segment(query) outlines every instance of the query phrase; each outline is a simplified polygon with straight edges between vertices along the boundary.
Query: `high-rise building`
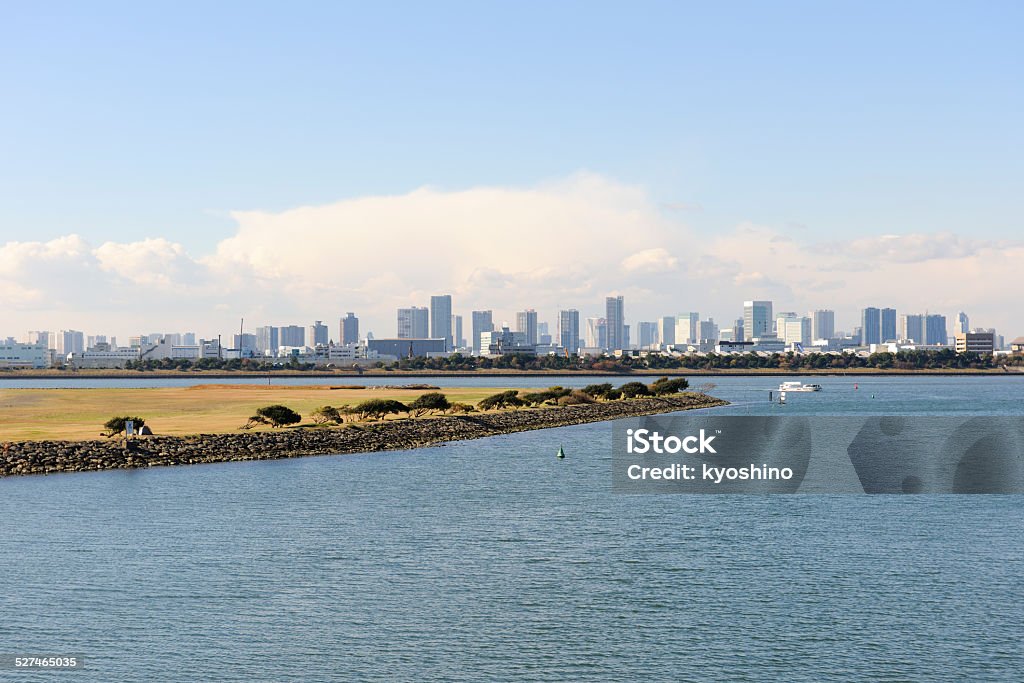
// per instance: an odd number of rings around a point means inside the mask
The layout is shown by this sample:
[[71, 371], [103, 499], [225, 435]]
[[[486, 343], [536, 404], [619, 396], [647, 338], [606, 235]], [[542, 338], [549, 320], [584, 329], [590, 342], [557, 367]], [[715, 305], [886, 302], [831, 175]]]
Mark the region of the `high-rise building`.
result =
[[719, 334], [719, 328], [718, 324], [714, 322], [713, 318], [709, 318], [708, 320], [699, 322], [698, 327], [698, 342], [711, 341], [717, 341]]
[[463, 319], [461, 315], [451, 315], [451, 327], [453, 335], [454, 348], [464, 348], [466, 344], [463, 338]]
[[237, 349], [242, 357], [254, 355], [258, 353], [257, 344], [257, 335], [250, 333], [234, 334], [234, 348]]
[[773, 322], [773, 301], [754, 301], [744, 301], [744, 336], [747, 341], [753, 339], [773, 336], [772, 326]]
[[407, 308], [399, 308], [397, 314], [397, 338], [410, 338], [419, 339], [430, 337], [429, 317], [429, 310], [425, 307], [413, 307]]
[[812, 330], [811, 335], [813, 340], [822, 339], [831, 339], [835, 337], [835, 314], [833, 310], [827, 309], [815, 310], [811, 315], [812, 323]]
[[431, 297], [430, 308], [430, 334], [431, 338], [446, 340], [446, 350], [451, 350], [454, 344], [452, 328], [452, 295], [436, 295]]
[[957, 321], [955, 331], [958, 334], [966, 334], [970, 331], [969, 322], [969, 318], [965, 312], [959, 312], [957, 316]]
[[698, 312], [689, 312], [687, 313], [680, 313], [677, 317], [675, 336], [675, 342], [678, 344], [692, 344], [699, 341], [699, 325], [700, 317]]
[[355, 316], [353, 312], [347, 312], [345, 317], [340, 320], [340, 333], [339, 338], [342, 344], [354, 344], [359, 342], [359, 319]]
[[909, 341], [921, 344], [925, 344], [925, 337], [923, 323], [923, 316], [919, 314], [907, 314], [899, 316], [899, 323], [898, 336], [901, 341]]
[[741, 342], [745, 341], [745, 337], [744, 318], [737, 318], [733, 326], [732, 341]]
[[893, 308], [883, 308], [880, 313], [880, 342], [884, 343], [897, 340], [897, 311]]
[[650, 349], [658, 344], [658, 322], [642, 322], [638, 322], [638, 345], [640, 349]]
[[924, 319], [924, 328], [925, 344], [932, 345], [948, 345], [947, 323], [944, 315], [936, 314], [925, 314]]
[[306, 345], [305, 332], [303, 326], [293, 325], [283, 326], [279, 328], [279, 343], [280, 347], [303, 347]]
[[472, 312], [472, 337], [473, 351], [474, 355], [481, 355], [481, 339], [480, 335], [484, 332], [489, 332], [494, 331], [493, 314], [491, 310], [480, 310]]
[[81, 354], [85, 349], [85, 340], [83, 332], [72, 330], [64, 330], [58, 338], [58, 353], [65, 356], [72, 353], [76, 353]]
[[881, 332], [880, 309], [873, 307], [868, 307], [861, 310], [861, 335], [860, 344], [864, 346], [881, 343]]
[[780, 315], [777, 319], [777, 335], [780, 340], [787, 344], [801, 344], [805, 349], [810, 346], [812, 339], [812, 318], [803, 316], [790, 315]]
[[675, 334], [676, 316], [663, 316], [660, 322], [659, 339], [659, 344], [665, 347], [670, 347], [676, 343]]
[[590, 317], [586, 319], [585, 342], [587, 348], [595, 348], [603, 350], [607, 349], [607, 323], [605, 318]]
[[[182, 334], [182, 344], [186, 346], [196, 346], [196, 333], [192, 332], [187, 332]], [[112, 342], [112, 345], [116, 346], [117, 345]]]
[[530, 309], [516, 313], [516, 331], [524, 334], [526, 339], [526, 343], [534, 345], [538, 344], [537, 316], [537, 312], [532, 309]]
[[610, 351], [626, 348], [624, 309], [624, 296], [615, 296], [606, 298], [606, 343], [603, 348]]
[[256, 329], [256, 350], [259, 355], [268, 356], [276, 356], [280, 345], [279, 340], [279, 328], [272, 326], [263, 326]]
[[319, 320], [310, 325], [307, 337], [310, 346], [315, 347], [318, 345], [326, 345], [330, 342], [328, 327]]
[[570, 355], [578, 354], [579, 350], [580, 331], [579, 326], [579, 312], [575, 309], [568, 309], [559, 312], [558, 326], [558, 337], [559, 345], [563, 347]]

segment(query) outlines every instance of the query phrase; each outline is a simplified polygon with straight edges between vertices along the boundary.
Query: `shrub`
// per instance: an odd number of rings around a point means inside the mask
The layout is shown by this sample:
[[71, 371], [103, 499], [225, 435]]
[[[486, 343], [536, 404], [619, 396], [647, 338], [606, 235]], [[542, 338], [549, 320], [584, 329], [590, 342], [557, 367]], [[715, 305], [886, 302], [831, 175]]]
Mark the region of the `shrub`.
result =
[[611, 389], [604, 397], [605, 399], [611, 401], [618, 400], [622, 398], [622, 392], [617, 389]]
[[622, 385], [619, 390], [624, 398], [634, 398], [640, 396], [646, 396], [651, 394], [651, 392], [647, 385], [641, 382], [630, 382]]
[[573, 391], [569, 394], [558, 398], [557, 403], [560, 405], [573, 405], [592, 404], [597, 401], [590, 395], [582, 391]]
[[525, 404], [524, 400], [519, 397], [516, 389], [503, 392], [487, 397], [479, 402], [477, 406], [482, 410], [499, 409], [509, 407], [519, 407]]
[[390, 399], [371, 399], [358, 404], [355, 409], [362, 419], [376, 419], [381, 420], [389, 414], [396, 414], [404, 412], [409, 412], [409, 407], [399, 401]]
[[343, 419], [338, 409], [331, 406], [323, 406], [312, 411], [311, 418], [314, 423], [320, 425], [330, 423], [342, 423]]
[[444, 412], [450, 409], [452, 405], [444, 394], [439, 392], [429, 392], [421, 395], [413, 402], [408, 406], [415, 418], [430, 411], [439, 411]]
[[652, 393], [658, 396], [678, 393], [688, 388], [690, 383], [684, 378], [680, 378], [670, 379], [666, 377], [662, 377], [654, 382], [650, 387]]
[[455, 403], [451, 405], [450, 410], [453, 413], [468, 413], [475, 412], [476, 409], [472, 405], [463, 403]]
[[273, 405], [258, 409], [255, 418], [259, 418], [259, 421], [265, 424], [270, 424], [276, 428], [301, 422], [301, 415], [286, 406], [280, 405]]
[[596, 398], [606, 398], [613, 389], [611, 383], [603, 383], [601, 384], [594, 384], [588, 385], [581, 390], [584, 393]]
[[138, 417], [125, 416], [121, 417], [114, 417], [108, 420], [103, 426], [107, 430], [104, 435], [109, 438], [125, 432], [125, 425], [127, 421], [132, 421], [134, 430], [137, 432], [145, 423], [145, 419]]

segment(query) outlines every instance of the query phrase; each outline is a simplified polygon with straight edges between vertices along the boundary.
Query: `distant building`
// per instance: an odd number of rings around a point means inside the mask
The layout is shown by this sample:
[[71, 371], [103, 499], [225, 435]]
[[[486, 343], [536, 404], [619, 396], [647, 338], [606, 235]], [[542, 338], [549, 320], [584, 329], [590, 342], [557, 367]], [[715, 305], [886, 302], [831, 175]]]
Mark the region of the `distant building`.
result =
[[1010, 346], [1010, 351], [1015, 354], [1019, 354], [1024, 353], [1024, 337], [1018, 337], [1011, 341]]
[[377, 354], [381, 356], [392, 356], [396, 358], [401, 358], [435, 356], [444, 356], [447, 352], [447, 340], [430, 338], [392, 338], [390, 339], [373, 339], [367, 340], [367, 346], [368, 352]]
[[972, 352], [983, 354], [992, 354], [995, 350], [995, 334], [991, 332], [957, 332], [954, 336], [954, 348], [957, 353]]
[[833, 310], [827, 309], [820, 309], [815, 311], [811, 314], [812, 324], [812, 329], [811, 333], [812, 339], [830, 339], [835, 337], [835, 314]]
[[351, 312], [347, 312], [345, 317], [340, 320], [340, 333], [339, 337], [342, 345], [358, 344], [359, 340], [359, 319]]
[[861, 310], [861, 345], [866, 346], [873, 344], [878, 344], [882, 341], [881, 336], [881, 328], [880, 309], [873, 307], [868, 307]]
[[579, 351], [580, 332], [579, 325], [579, 313], [577, 309], [559, 310], [558, 329], [558, 343], [569, 355], [576, 355]]
[[585, 340], [586, 347], [591, 349], [595, 348], [606, 350], [608, 346], [607, 341], [607, 323], [605, 318], [600, 318], [592, 317], [586, 319]]
[[779, 340], [788, 345], [793, 344], [798, 344], [807, 349], [810, 347], [812, 339], [812, 319], [808, 317], [793, 315], [791, 316], [781, 317], [777, 318], [777, 336]]
[[966, 333], [970, 331], [969, 323], [969, 319], [966, 313], [960, 311], [957, 316], [957, 320], [955, 328], [955, 333]]
[[772, 328], [773, 320], [773, 303], [769, 301], [754, 301], [744, 301], [744, 314], [743, 337], [747, 340], [772, 336], [774, 332]]
[[638, 322], [637, 329], [638, 337], [637, 342], [639, 349], [650, 349], [658, 345], [658, 328], [659, 326], [657, 322], [642, 322]]
[[306, 345], [305, 332], [303, 327], [296, 325], [291, 325], [287, 326], [283, 326], [279, 328], [279, 346], [302, 347]]
[[717, 341], [719, 336], [719, 326], [714, 322], [713, 318], [709, 318], [708, 320], [699, 322], [698, 329], [698, 342], [707, 341]]
[[926, 343], [923, 322], [923, 316], [919, 314], [906, 314], [899, 316], [899, 322], [898, 337], [904, 341], [911, 341], [922, 344]]
[[72, 330], [63, 330], [58, 338], [58, 353], [63, 356], [73, 353], [80, 353], [85, 350], [85, 338], [83, 332]]
[[436, 339], [441, 338], [445, 339], [448, 350], [452, 349], [454, 344], [452, 326], [452, 295], [437, 295], [431, 297], [430, 310], [430, 337]]
[[745, 334], [744, 319], [740, 318], [734, 322], [732, 335], [733, 341], [742, 342], [745, 340]]
[[491, 310], [478, 310], [472, 312], [472, 342], [474, 355], [480, 355], [481, 351], [481, 346], [480, 335], [484, 332], [494, 331], [493, 314]]
[[660, 320], [659, 339], [660, 345], [664, 347], [670, 347], [676, 342], [675, 338], [676, 316], [665, 316]]
[[463, 319], [461, 315], [451, 315], [451, 326], [453, 337], [454, 348], [464, 348], [466, 345], [465, 340], [463, 337]]
[[318, 320], [309, 326], [309, 330], [305, 340], [306, 344], [312, 347], [319, 345], [327, 345], [330, 340], [329, 335], [328, 326]]
[[430, 337], [429, 321], [429, 310], [425, 307], [414, 307], [408, 308], [399, 308], [397, 314], [397, 338], [412, 338], [419, 339]]
[[272, 326], [263, 326], [256, 329], [256, 350], [258, 355], [275, 357], [277, 355], [280, 344], [279, 339], [279, 328]]
[[531, 308], [527, 310], [518, 312], [516, 316], [516, 331], [525, 334], [527, 343], [535, 345], [538, 343], [537, 312]]
[[688, 312], [677, 315], [675, 333], [675, 343], [680, 345], [696, 343], [699, 339], [699, 312]]
[[[240, 352], [241, 357], [250, 357], [254, 355], [261, 355], [258, 350], [257, 339], [257, 335], [248, 333], [243, 333], [234, 335], [234, 348]], [[171, 341], [166, 341], [166, 343], [173, 345]]]
[[45, 344], [5, 343], [0, 345], [0, 368], [22, 368], [41, 369], [51, 367], [53, 358], [51, 350]]
[[624, 307], [624, 296], [606, 297], [606, 342], [604, 348], [608, 350], [626, 349]]
[[537, 352], [536, 345], [529, 343], [524, 332], [512, 331], [505, 327], [498, 330], [481, 333], [481, 354], [492, 356], [514, 354], [519, 353], [533, 355]]
[[924, 329], [925, 339], [924, 343], [930, 345], [948, 345], [947, 321], [945, 315], [933, 314], [926, 314], [924, 317]]

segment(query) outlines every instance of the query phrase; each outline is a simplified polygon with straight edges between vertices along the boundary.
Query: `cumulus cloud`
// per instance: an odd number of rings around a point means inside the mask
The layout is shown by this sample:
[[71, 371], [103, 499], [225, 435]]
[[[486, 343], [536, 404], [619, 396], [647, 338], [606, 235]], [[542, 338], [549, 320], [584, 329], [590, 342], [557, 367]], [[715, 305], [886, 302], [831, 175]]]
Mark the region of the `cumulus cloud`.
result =
[[725, 321], [739, 316], [743, 299], [772, 298], [781, 310], [837, 309], [840, 324], [852, 325], [859, 307], [888, 304], [903, 310], [969, 311], [974, 321], [1016, 332], [1014, 285], [1024, 249], [1020, 244], [988, 242], [947, 233], [855, 238], [827, 244], [811, 244], [784, 231], [750, 222], [716, 232], [697, 233], [638, 188], [594, 174], [581, 174], [527, 188], [483, 187], [454, 191], [425, 187], [400, 195], [366, 197], [282, 211], [233, 211], [236, 232], [201, 254], [191, 254], [171, 239], [157, 236], [130, 243], [106, 242], [94, 247], [75, 234], [45, 242], [12, 242], [0, 247], [0, 303], [6, 312], [0, 336], [18, 336], [28, 329], [77, 328], [88, 332], [124, 334], [162, 330], [194, 330], [202, 334], [230, 333], [244, 314], [248, 325], [331, 321], [351, 310], [378, 336], [394, 335], [394, 310], [400, 306], [427, 305], [431, 294], [451, 293], [468, 329], [471, 310], [493, 308], [496, 320], [514, 321], [514, 312], [531, 306], [552, 324], [558, 308], [577, 307], [583, 315], [603, 315], [603, 297], [616, 292], [626, 295], [629, 322], [691, 310]]

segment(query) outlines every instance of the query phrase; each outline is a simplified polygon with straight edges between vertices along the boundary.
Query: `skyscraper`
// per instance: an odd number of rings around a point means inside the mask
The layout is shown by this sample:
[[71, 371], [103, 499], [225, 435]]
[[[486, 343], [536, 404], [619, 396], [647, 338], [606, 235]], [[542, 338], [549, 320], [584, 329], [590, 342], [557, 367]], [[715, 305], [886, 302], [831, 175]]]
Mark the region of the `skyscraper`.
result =
[[279, 336], [280, 346], [285, 347], [302, 347], [306, 345], [305, 335], [305, 331], [303, 327], [296, 325], [291, 325], [287, 326], [283, 326], [279, 328]]
[[398, 309], [397, 318], [397, 334], [398, 338], [409, 338], [420, 339], [429, 337], [429, 310], [425, 307], [413, 307], [407, 308], [402, 308]]
[[256, 350], [259, 355], [270, 356], [276, 356], [279, 348], [279, 331], [277, 327], [269, 326], [264, 326], [256, 328]]
[[658, 341], [658, 330], [659, 324], [656, 322], [642, 322], [638, 322], [638, 345], [640, 349], [648, 349], [657, 345]]
[[64, 330], [58, 338], [58, 352], [65, 356], [72, 353], [82, 353], [85, 349], [85, 340], [83, 332], [72, 330]]
[[481, 355], [481, 344], [480, 335], [484, 332], [489, 332], [494, 331], [493, 318], [492, 310], [479, 310], [472, 312], [472, 342], [474, 355]]
[[881, 329], [880, 312], [878, 308], [872, 307], [862, 308], [861, 317], [861, 334], [860, 345], [865, 346], [872, 344], [877, 344], [881, 342]]
[[924, 322], [923, 316], [919, 314], [909, 314], [899, 316], [900, 324], [898, 335], [901, 341], [912, 341], [919, 344], [925, 344]]
[[607, 349], [607, 324], [604, 318], [591, 317], [586, 319], [585, 342], [587, 348], [595, 348], [603, 350]]
[[744, 336], [747, 341], [752, 339], [772, 336], [773, 312], [773, 303], [769, 301], [754, 301], [744, 301]]
[[578, 354], [579, 350], [580, 331], [579, 328], [579, 312], [575, 309], [568, 309], [559, 312], [558, 326], [558, 335], [559, 345], [563, 347], [570, 355]]
[[896, 341], [897, 337], [897, 311], [892, 308], [883, 308], [880, 313], [880, 342], [884, 343], [891, 341]]
[[345, 317], [340, 320], [340, 339], [342, 344], [354, 344], [359, 342], [359, 320], [352, 312], [348, 312]]
[[820, 309], [815, 311], [811, 314], [812, 322], [812, 339], [831, 339], [835, 337], [835, 315], [833, 310], [827, 309]]
[[307, 337], [309, 345], [313, 347], [320, 345], [327, 345], [329, 341], [329, 333], [327, 325], [318, 320], [310, 325]]
[[624, 309], [624, 296], [606, 297], [606, 324], [607, 328], [605, 349], [611, 351], [626, 348]]
[[462, 348], [466, 345], [462, 335], [463, 333], [463, 319], [461, 315], [451, 315], [451, 325], [453, 336], [453, 348]]
[[965, 312], [959, 312], [957, 316], [957, 320], [955, 332], [961, 334], [966, 334], [970, 332], [969, 323], [969, 318]]
[[664, 316], [660, 322], [660, 332], [659, 343], [665, 347], [670, 347], [675, 344], [675, 332], [676, 320], [675, 316]]
[[692, 344], [698, 342], [700, 317], [698, 312], [689, 312], [687, 313], [681, 313], [677, 316], [677, 320], [675, 332], [675, 342], [678, 344]]
[[536, 345], [538, 342], [537, 319], [537, 313], [533, 308], [527, 310], [518, 312], [516, 316], [516, 331], [525, 334], [527, 344]]
[[948, 342], [947, 325], [945, 316], [937, 314], [925, 314], [924, 319], [924, 333], [925, 339], [924, 343], [930, 345], [946, 345]]
[[452, 295], [437, 295], [431, 297], [430, 308], [430, 337], [437, 339], [442, 338], [446, 340], [446, 350], [451, 350], [453, 346], [452, 319]]
[[734, 323], [733, 328], [732, 341], [741, 342], [745, 341], [744, 318], [739, 318]]

